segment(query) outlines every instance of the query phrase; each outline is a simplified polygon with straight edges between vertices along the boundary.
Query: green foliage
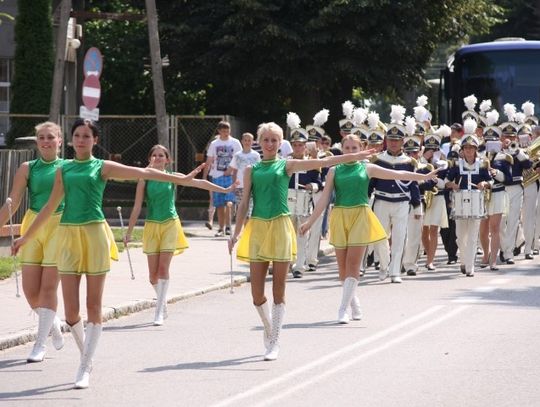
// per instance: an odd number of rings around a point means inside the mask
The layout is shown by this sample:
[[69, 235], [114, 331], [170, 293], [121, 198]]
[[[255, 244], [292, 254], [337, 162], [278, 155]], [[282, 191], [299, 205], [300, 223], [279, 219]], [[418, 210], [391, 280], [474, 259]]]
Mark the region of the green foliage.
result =
[[[13, 96], [11, 106], [11, 113], [40, 114], [48, 114], [54, 66], [52, 25], [51, 16], [51, 2], [47, 0], [18, 0], [18, 13], [15, 24], [15, 38], [16, 42], [14, 76], [12, 84]], [[14, 120], [6, 141], [10, 146], [16, 137], [32, 135], [33, 131], [33, 125], [27, 121]]]
[[15, 260], [11, 257], [0, 257], [0, 280], [2, 280], [10, 277], [12, 274], [14, 270], [14, 261], [15, 263], [15, 268], [20, 271], [20, 267], [19, 258], [15, 256]]

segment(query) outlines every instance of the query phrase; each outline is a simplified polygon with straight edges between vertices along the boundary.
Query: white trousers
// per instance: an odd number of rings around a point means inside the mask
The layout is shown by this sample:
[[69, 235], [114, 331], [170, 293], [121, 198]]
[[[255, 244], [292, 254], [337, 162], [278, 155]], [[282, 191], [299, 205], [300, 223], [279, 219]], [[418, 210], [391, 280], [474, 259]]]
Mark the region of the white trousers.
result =
[[421, 245], [421, 239], [423, 223], [423, 218], [415, 219], [415, 215], [412, 210], [409, 214], [408, 219], [407, 233], [403, 259], [403, 266], [406, 271], [412, 270], [417, 272], [418, 268], [417, 261], [419, 257], [419, 253]]
[[474, 267], [480, 223], [480, 219], [455, 219], [457, 242], [459, 250], [461, 264], [464, 265], [467, 273], [474, 273]]
[[533, 248], [538, 250], [539, 248], [540, 250], [540, 188], [537, 194], [537, 196], [535, 218], [535, 226], [534, 239]]
[[307, 221], [308, 217], [306, 216], [291, 216], [296, 231], [297, 245], [297, 256], [295, 264], [293, 266], [293, 270], [303, 271], [307, 270], [306, 263], [306, 257], [308, 240], [311, 233], [311, 231], [302, 236], [299, 232], [299, 226], [303, 223]]
[[379, 259], [381, 270], [387, 270], [392, 278], [400, 276], [401, 266], [407, 232], [407, 228], [409, 212], [409, 202], [389, 202], [377, 199], [374, 205], [374, 212], [384, 228], [388, 236], [392, 238], [390, 248], [387, 239], [374, 245], [375, 252]]
[[523, 204], [521, 216], [521, 219], [525, 242], [524, 254], [531, 254], [533, 249], [534, 243], [536, 220], [535, 218], [536, 214], [538, 194], [538, 188], [536, 182], [524, 188]]
[[311, 228], [307, 244], [307, 258], [306, 260], [308, 265], [311, 264], [316, 266], [318, 263], [318, 253], [320, 245], [320, 240], [322, 232], [322, 225], [323, 221], [324, 213], [316, 219]]
[[519, 221], [521, 212], [521, 208], [523, 201], [523, 189], [521, 185], [511, 185], [506, 187], [506, 191], [508, 195], [509, 203], [509, 210], [505, 222], [504, 217], [501, 223], [500, 233], [501, 247], [505, 259], [513, 259], [513, 250], [515, 247]]

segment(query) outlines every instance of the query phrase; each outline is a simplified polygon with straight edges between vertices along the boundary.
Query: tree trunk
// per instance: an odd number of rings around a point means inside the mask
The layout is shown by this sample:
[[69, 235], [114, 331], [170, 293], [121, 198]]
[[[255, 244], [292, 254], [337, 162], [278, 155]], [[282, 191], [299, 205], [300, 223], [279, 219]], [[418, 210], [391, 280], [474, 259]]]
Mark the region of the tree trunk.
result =
[[157, 123], [158, 139], [158, 143], [169, 148], [168, 126], [165, 102], [165, 95], [162, 71], [162, 65], [158, 27], [158, 19], [155, 0], [145, 0], [146, 8], [151, 58], [152, 75], [155, 107]]

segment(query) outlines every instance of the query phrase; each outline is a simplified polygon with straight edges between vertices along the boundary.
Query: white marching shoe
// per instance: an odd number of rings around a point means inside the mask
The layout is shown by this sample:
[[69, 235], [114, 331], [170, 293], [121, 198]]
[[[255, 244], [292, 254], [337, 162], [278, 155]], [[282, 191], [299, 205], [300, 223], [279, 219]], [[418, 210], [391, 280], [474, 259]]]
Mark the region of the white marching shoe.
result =
[[90, 373], [92, 369], [92, 359], [96, 349], [102, 330], [102, 325], [100, 324], [88, 323], [87, 326], [83, 352], [79, 368], [76, 377], [74, 387], [76, 389], [84, 389], [89, 387]]
[[363, 315], [358, 297], [354, 294], [351, 301], [351, 319], [354, 320], [361, 320], [363, 316]]
[[[163, 313], [163, 319], [167, 319], [168, 317], [167, 302], [165, 301]], [[158, 292], [158, 284], [156, 283], [157, 284], [152, 284], [153, 289], [154, 288], [156, 294], [156, 298], [157, 300]]]
[[163, 325], [164, 318], [165, 318], [164, 314], [164, 310], [166, 306], [166, 300], [167, 291], [169, 283], [169, 279], [158, 279], [157, 288], [157, 296], [155, 316], [154, 320], [153, 325], [158, 326]]
[[270, 346], [271, 335], [272, 331], [272, 325], [270, 312], [268, 304], [268, 300], [266, 302], [258, 306], [255, 306], [258, 313], [263, 324], [263, 337], [265, 349], [268, 350]]
[[40, 308], [42, 307], [34, 309], [39, 318], [38, 327], [38, 331], [36, 341], [30, 354], [27, 359], [27, 363], [34, 363], [43, 361], [46, 352], [46, 348], [45, 343], [51, 329], [53, 325], [56, 314], [53, 310], [46, 308]]
[[352, 300], [355, 295], [355, 291], [358, 283], [358, 280], [352, 277], [347, 277], [343, 282], [342, 300], [340, 306], [338, 313], [338, 323], [343, 324], [348, 324], [350, 320], [350, 317], [347, 312], [348, 309], [351, 304]]
[[279, 337], [281, 330], [284, 316], [285, 312], [285, 303], [275, 304], [274, 303], [272, 311], [272, 322], [270, 339], [269, 346], [264, 356], [264, 361], [272, 361], [277, 359], [280, 350], [279, 343]]

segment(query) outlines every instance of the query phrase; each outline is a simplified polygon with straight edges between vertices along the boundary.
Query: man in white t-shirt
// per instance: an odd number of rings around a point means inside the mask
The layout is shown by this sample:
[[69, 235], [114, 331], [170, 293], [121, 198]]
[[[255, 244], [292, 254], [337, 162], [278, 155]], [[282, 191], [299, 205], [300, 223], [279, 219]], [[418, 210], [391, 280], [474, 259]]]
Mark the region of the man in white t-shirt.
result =
[[238, 185], [235, 191], [237, 205], [241, 201], [243, 194], [243, 181], [244, 173], [246, 168], [255, 164], [261, 160], [260, 154], [251, 148], [255, 139], [252, 133], [244, 133], [241, 139], [241, 143], [243, 148], [242, 151], [235, 153], [227, 171], [226, 174], [232, 174], [234, 180], [238, 181]]
[[[241, 151], [242, 147], [239, 141], [230, 135], [230, 124], [224, 120], [218, 123], [217, 129], [219, 137], [212, 141], [208, 150], [207, 157], [206, 166], [203, 173], [203, 179], [206, 179], [209, 174], [212, 178], [212, 182], [223, 187], [227, 187], [231, 185], [233, 181], [231, 175], [224, 175], [235, 153]], [[213, 192], [213, 206], [217, 209], [219, 229], [215, 236], [219, 238], [225, 234], [230, 235], [231, 231], [231, 208], [235, 200], [234, 192], [226, 193], [221, 193]]]

